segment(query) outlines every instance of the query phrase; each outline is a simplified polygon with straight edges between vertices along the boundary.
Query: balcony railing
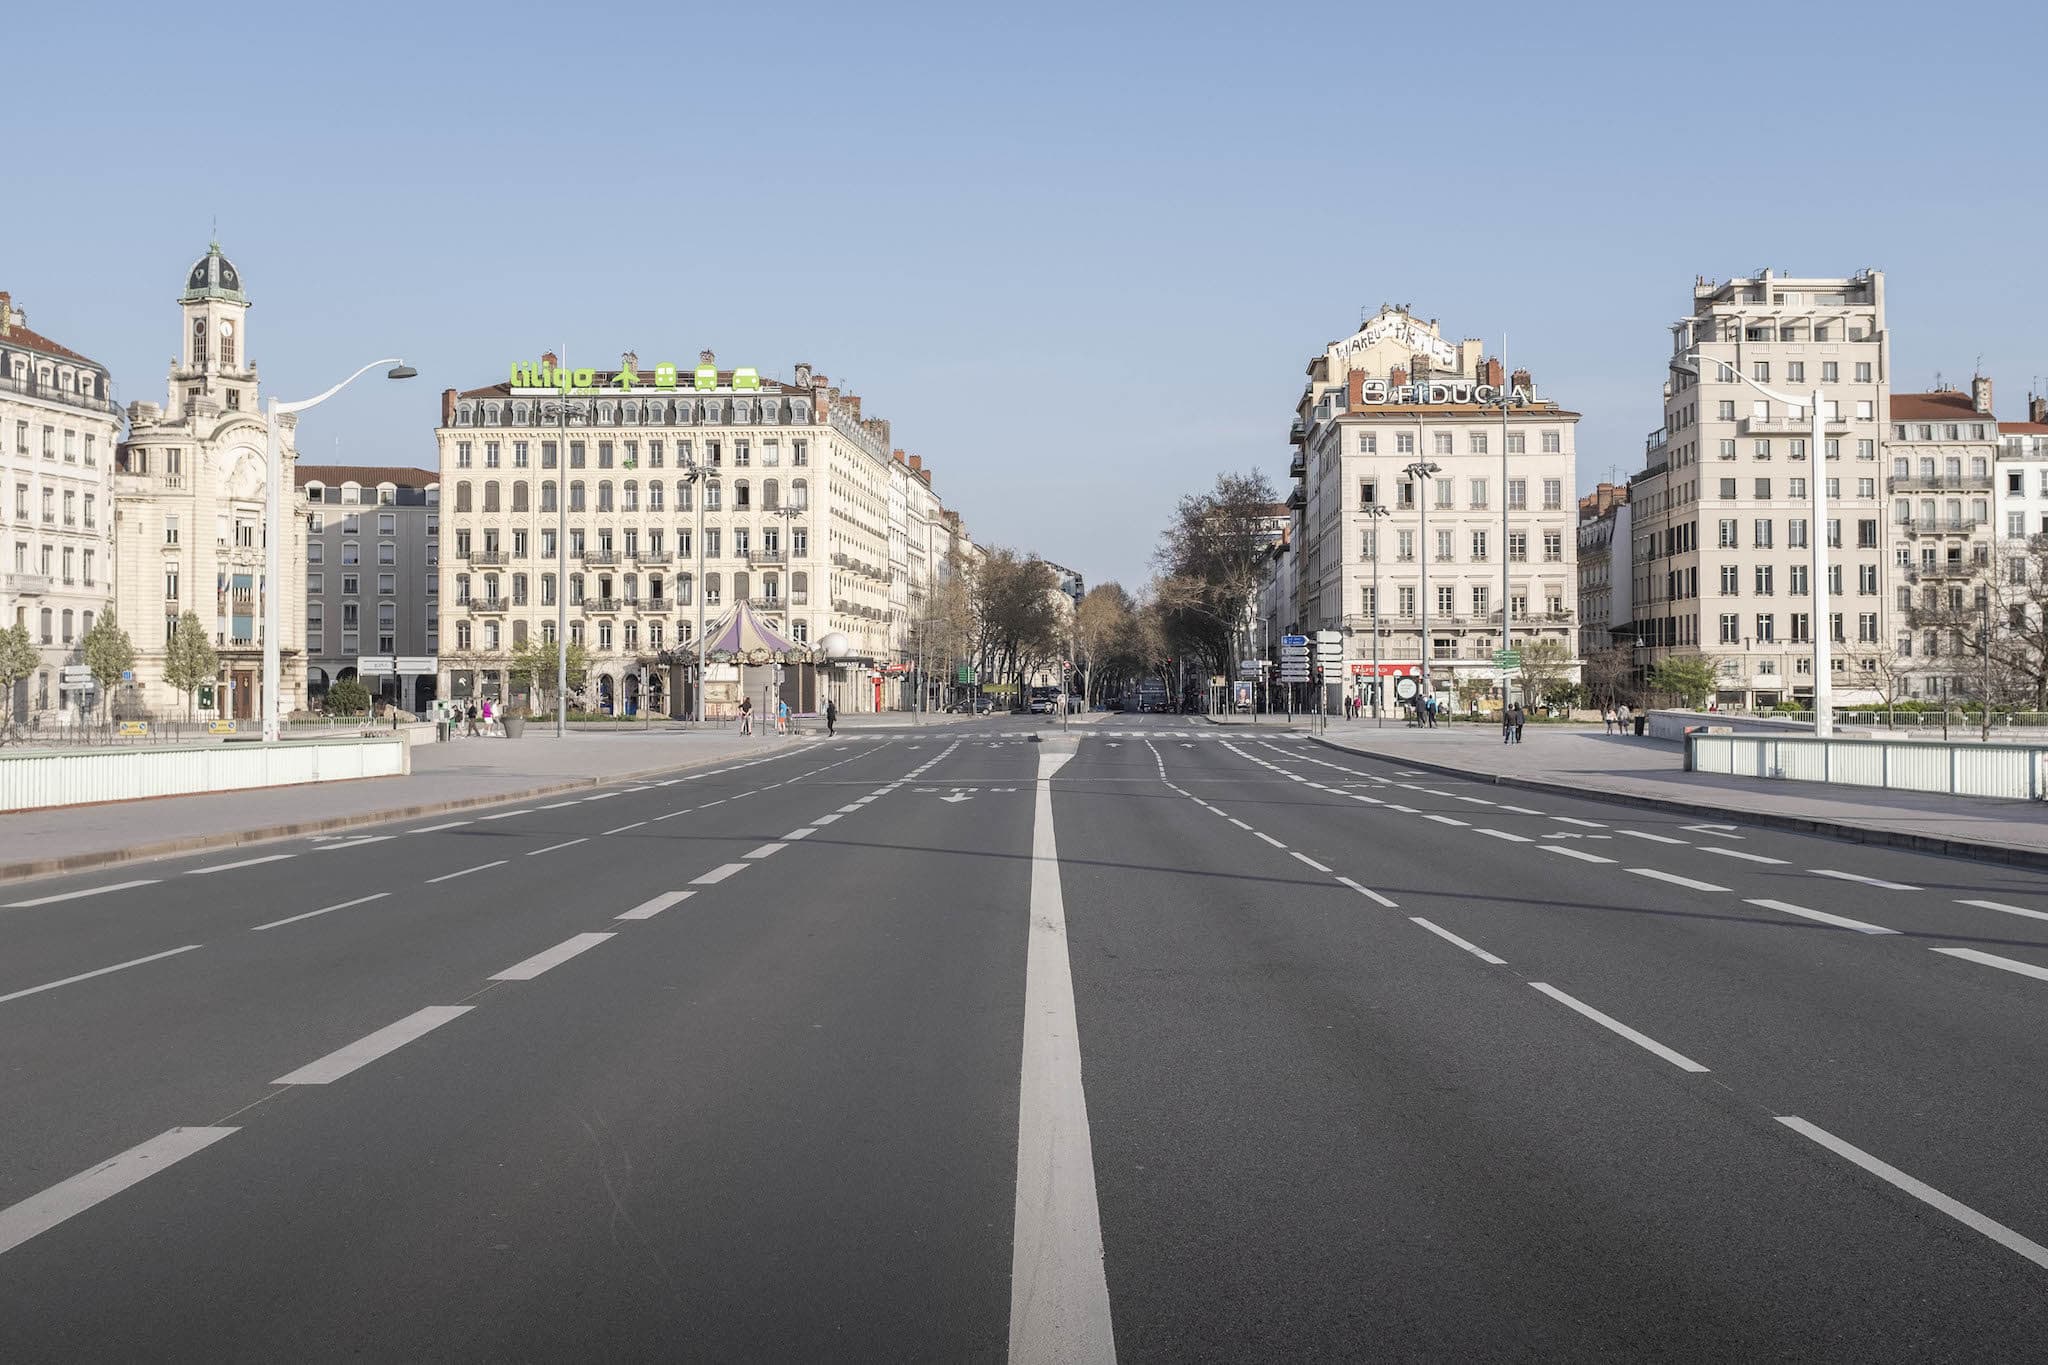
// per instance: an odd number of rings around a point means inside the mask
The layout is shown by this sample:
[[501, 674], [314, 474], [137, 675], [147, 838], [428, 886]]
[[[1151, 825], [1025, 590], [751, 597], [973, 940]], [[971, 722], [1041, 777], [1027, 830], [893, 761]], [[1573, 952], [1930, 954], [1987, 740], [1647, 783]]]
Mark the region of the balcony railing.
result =
[[653, 564], [666, 564], [674, 561], [676, 553], [667, 548], [651, 549], [629, 551], [626, 557], [642, 565]]
[[1895, 523], [1908, 534], [1916, 535], [1925, 534], [1969, 533], [1986, 524], [1986, 519], [1963, 516], [1961, 517], [1907, 518]]
[[616, 613], [623, 609], [624, 604], [619, 597], [602, 597], [586, 598], [582, 606], [588, 611], [610, 613]]
[[780, 565], [786, 562], [786, 557], [781, 551], [761, 549], [750, 552], [746, 557], [751, 565]]
[[615, 551], [602, 549], [588, 549], [580, 553], [581, 562], [587, 565], [606, 566], [615, 565], [620, 561]]
[[504, 614], [511, 604], [508, 598], [475, 598], [466, 603], [469, 615]]
[[472, 566], [487, 567], [504, 566], [508, 561], [507, 553], [502, 550], [476, 550], [467, 555], [467, 560]]
[[97, 413], [118, 414], [118, 406], [110, 400], [85, 396], [73, 390], [67, 390], [51, 385], [39, 385], [33, 375], [19, 379], [9, 376], [0, 375], [0, 390]]
[[1989, 491], [1992, 487], [1992, 481], [1988, 472], [1984, 477], [1954, 477], [1892, 476], [1887, 479], [1887, 490], [1893, 492], [1930, 491], [1954, 490], [1959, 491]]
[[21, 595], [40, 595], [49, 591], [52, 585], [52, 579], [47, 575], [33, 573], [17, 572], [0, 577], [0, 582], [8, 591]]

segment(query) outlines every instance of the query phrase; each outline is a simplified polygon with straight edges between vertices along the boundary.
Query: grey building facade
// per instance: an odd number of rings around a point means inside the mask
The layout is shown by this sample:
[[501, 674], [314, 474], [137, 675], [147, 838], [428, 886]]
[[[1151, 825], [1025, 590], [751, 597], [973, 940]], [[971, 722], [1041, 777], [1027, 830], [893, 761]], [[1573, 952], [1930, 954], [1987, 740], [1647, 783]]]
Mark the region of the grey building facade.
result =
[[436, 695], [435, 667], [392, 675], [365, 670], [364, 660], [430, 660], [439, 654], [439, 479], [435, 471], [406, 467], [300, 465], [296, 472], [308, 520], [306, 579], [308, 694], [314, 705], [336, 681], [359, 677], [374, 697], [413, 712], [424, 711]]

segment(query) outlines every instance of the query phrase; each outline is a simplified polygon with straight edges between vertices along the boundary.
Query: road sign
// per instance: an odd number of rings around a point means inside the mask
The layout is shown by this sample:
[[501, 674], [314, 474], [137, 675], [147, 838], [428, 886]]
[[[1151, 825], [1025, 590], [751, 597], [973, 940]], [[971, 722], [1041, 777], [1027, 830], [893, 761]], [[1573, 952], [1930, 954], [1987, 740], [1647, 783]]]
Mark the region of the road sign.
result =
[[1290, 634], [1282, 637], [1281, 643], [1283, 647], [1302, 648], [1307, 646], [1309, 642], [1307, 637], [1303, 635], [1294, 635]]
[[213, 683], [202, 683], [196, 688], [197, 698], [197, 704], [200, 709], [212, 709], [215, 703], [215, 689]]
[[971, 685], [977, 683], [978, 677], [976, 668], [970, 665], [960, 665], [957, 670], [956, 677], [956, 682], [961, 685]]
[[132, 669], [122, 671], [122, 681], [131, 683], [136, 679]]
[[1507, 649], [1495, 651], [1493, 657], [1495, 667], [1508, 671], [1518, 670], [1521, 666], [1522, 658], [1520, 650]]
[[1397, 698], [1405, 702], [1414, 699], [1420, 691], [1420, 685], [1414, 677], [1403, 676], [1396, 679], [1394, 690]]
[[1252, 659], [1239, 660], [1239, 676], [1247, 678], [1257, 678], [1263, 669], [1264, 661]]
[[61, 678], [66, 684], [90, 681], [92, 677], [90, 666], [81, 665], [67, 665], [61, 667]]
[[360, 676], [391, 676], [394, 671], [391, 656], [359, 656], [357, 662], [357, 671]]

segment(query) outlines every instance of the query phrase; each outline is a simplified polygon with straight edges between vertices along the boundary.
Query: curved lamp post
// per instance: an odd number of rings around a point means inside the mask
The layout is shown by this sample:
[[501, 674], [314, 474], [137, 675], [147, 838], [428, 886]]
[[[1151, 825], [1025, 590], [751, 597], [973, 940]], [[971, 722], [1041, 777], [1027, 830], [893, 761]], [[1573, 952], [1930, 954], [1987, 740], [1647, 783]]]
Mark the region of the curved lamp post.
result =
[[1431, 642], [1429, 634], [1429, 612], [1430, 608], [1428, 574], [1431, 551], [1428, 541], [1427, 514], [1428, 499], [1435, 495], [1430, 479], [1442, 469], [1433, 462], [1417, 461], [1406, 466], [1405, 471], [1414, 482], [1420, 523], [1418, 552], [1420, 567], [1421, 616], [1420, 625], [1420, 647], [1422, 696], [1426, 699], [1433, 696], [1430, 665], [1431, 661]]

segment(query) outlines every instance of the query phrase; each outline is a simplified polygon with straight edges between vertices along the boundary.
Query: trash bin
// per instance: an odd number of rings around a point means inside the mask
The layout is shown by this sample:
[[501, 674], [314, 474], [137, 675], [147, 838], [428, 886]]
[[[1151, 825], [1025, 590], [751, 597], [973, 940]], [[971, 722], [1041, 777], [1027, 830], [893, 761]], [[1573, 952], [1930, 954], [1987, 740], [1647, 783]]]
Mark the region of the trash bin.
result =
[[1647, 715], [1637, 715], [1634, 719], [1634, 732], [1637, 737], [1644, 737], [1646, 733]]
[[443, 719], [436, 722], [437, 742], [449, 742], [452, 737], [452, 722]]

